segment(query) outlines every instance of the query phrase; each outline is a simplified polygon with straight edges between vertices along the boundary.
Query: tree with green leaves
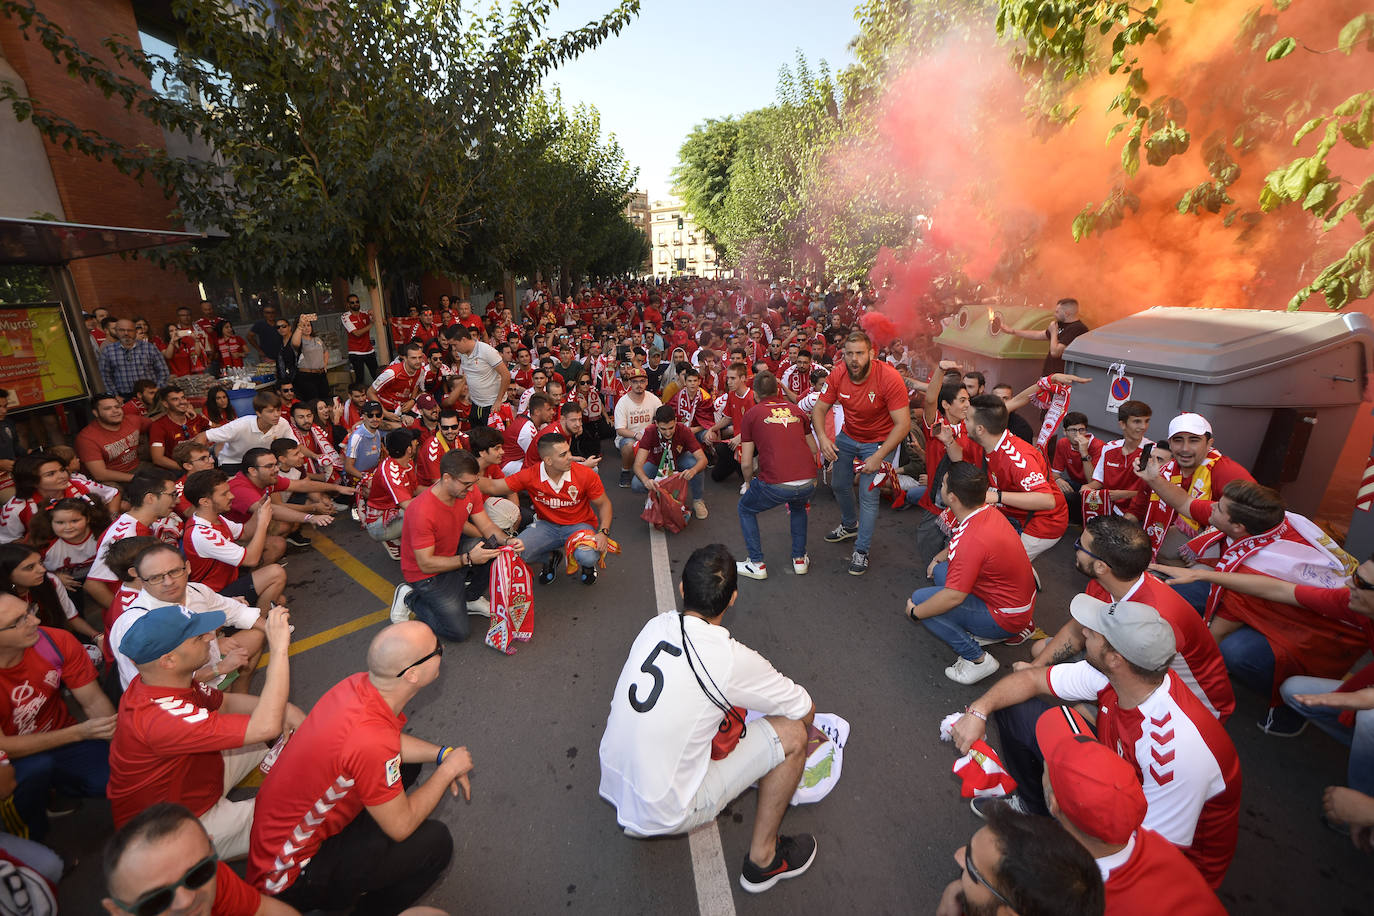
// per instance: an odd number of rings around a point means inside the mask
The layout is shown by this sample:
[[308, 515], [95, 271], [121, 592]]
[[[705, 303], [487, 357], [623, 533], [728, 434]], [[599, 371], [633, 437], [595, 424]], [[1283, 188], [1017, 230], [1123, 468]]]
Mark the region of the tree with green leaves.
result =
[[240, 271], [295, 281], [362, 276], [374, 287], [373, 308], [380, 318], [380, 264], [398, 272], [436, 271], [454, 276], [491, 263], [471, 244], [476, 237], [505, 241], [521, 235], [521, 204], [507, 193], [519, 184], [509, 155], [523, 113], [544, 75], [620, 31], [638, 11], [638, 0], [623, 0], [601, 19], [561, 34], [547, 34], [550, 0], [516, 0], [477, 15], [455, 0], [419, 0], [401, 5], [384, 0], [173, 0], [170, 11], [180, 28], [178, 53], [170, 58], [149, 52], [125, 36], [110, 36], [97, 48], [83, 47], [30, 0], [0, 0], [0, 11], [18, 21], [26, 37], [38, 41], [77, 78], [204, 153], [185, 157], [122, 142], [65, 119], [41, 98], [19, 96], [12, 87], [0, 87], [21, 120], [27, 119], [64, 148], [109, 161], [122, 172], [156, 182], [174, 201], [173, 219], [227, 236], [215, 244], [159, 253], [160, 258], [195, 275]]

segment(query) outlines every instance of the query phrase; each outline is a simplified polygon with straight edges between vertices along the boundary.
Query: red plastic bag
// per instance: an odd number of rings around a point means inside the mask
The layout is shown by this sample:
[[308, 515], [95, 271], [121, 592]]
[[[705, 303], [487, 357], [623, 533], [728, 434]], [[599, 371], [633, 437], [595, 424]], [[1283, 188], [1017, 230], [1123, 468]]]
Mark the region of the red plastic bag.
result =
[[490, 576], [490, 598], [491, 622], [484, 643], [508, 655], [514, 654], [516, 650], [515, 642], [528, 641], [532, 636], [533, 615], [532, 610], [533, 599], [532, 580], [527, 566], [512, 547], [501, 547], [497, 558], [492, 562]]
[[683, 504], [689, 482], [680, 474], [675, 473], [658, 480], [656, 489], [648, 494], [641, 518], [660, 530], [670, 533], [678, 533], [686, 527], [689, 513]]

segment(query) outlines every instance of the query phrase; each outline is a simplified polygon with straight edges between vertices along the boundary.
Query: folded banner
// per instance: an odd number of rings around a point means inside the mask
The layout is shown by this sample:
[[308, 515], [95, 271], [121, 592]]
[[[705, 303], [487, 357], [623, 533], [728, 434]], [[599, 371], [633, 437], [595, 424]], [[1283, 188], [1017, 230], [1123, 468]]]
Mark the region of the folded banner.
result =
[[[815, 713], [812, 725], [808, 726], [807, 756], [801, 779], [790, 801], [791, 805], [815, 803], [827, 796], [839, 780], [842, 770], [843, 752], [848, 740], [850, 726], [846, 719], [831, 713]], [[745, 717], [746, 725], [764, 714], [751, 709]]]
[[656, 488], [647, 495], [641, 518], [649, 523], [654, 527], [669, 533], [678, 533], [686, 527], [690, 513], [683, 504], [689, 482], [679, 473], [673, 473], [658, 479]]
[[490, 599], [491, 619], [484, 643], [508, 655], [514, 654], [516, 650], [515, 642], [528, 641], [532, 636], [533, 618], [532, 611], [533, 599], [532, 580], [527, 566], [513, 547], [500, 547], [497, 558], [491, 563], [490, 580]]
[[963, 798], [984, 797], [998, 797], [1007, 795], [1015, 790], [1017, 783], [1006, 771], [996, 753], [982, 739], [972, 743], [969, 752], [954, 763], [952, 770], [961, 780], [960, 792]]
[[[579, 567], [574, 555], [575, 551], [580, 547], [585, 546], [596, 550], [596, 534], [584, 529], [573, 532], [566, 541], [564, 549], [567, 575], [573, 575], [578, 572]], [[607, 552], [615, 554], [621, 553], [621, 549], [617, 541], [607, 536]], [[605, 552], [599, 555], [598, 563], [599, 568], [606, 569]]]

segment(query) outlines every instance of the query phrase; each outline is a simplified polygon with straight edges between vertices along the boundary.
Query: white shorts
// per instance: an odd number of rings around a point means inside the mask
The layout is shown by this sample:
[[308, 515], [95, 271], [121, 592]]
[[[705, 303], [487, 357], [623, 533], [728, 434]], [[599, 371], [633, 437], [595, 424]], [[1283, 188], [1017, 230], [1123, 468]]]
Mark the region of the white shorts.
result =
[[690, 803], [686, 818], [673, 833], [686, 833], [703, 824], [713, 821], [723, 809], [756, 782], [783, 762], [786, 755], [780, 738], [771, 724], [764, 717], [748, 723], [746, 734], [724, 759], [710, 761], [705, 777]]
[[1059, 542], [1060, 537], [1050, 538], [1041, 538], [1022, 533], [1020, 539], [1030, 560], [1034, 560], [1040, 555], [1046, 552]]
[[259, 742], [250, 746], [221, 752], [224, 762], [224, 776], [223, 795], [218, 802], [198, 818], [210, 836], [216, 852], [224, 861], [245, 857], [249, 850], [249, 840], [255, 809], [255, 798], [234, 802], [224, 797], [256, 768], [266, 756], [268, 748]]

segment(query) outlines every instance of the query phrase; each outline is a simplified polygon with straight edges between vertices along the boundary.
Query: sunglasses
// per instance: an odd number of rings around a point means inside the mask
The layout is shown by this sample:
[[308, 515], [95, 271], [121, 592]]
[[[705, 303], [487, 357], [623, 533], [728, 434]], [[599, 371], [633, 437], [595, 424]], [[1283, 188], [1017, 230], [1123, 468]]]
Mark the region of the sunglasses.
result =
[[404, 675], [407, 671], [422, 665], [432, 658], [437, 657], [442, 658], [444, 651], [442, 641], [437, 641], [435, 649], [430, 653], [402, 669], [395, 677], [399, 678]]
[[363, 416], [367, 418], [377, 418], [379, 419], [383, 417], [383, 412], [369, 412], [363, 415]]
[[1015, 907], [1008, 899], [994, 888], [975, 866], [971, 853], [971, 844], [964, 846], [964, 868], [974, 883], [984, 887], [1003, 904], [1014, 911]]
[[444, 425], [440, 424], [440, 429], [444, 431], [457, 431], [461, 428], [457, 425]]
[[1362, 577], [1357, 570], [1352, 573], [1352, 579], [1357, 589], [1364, 590], [1374, 590], [1374, 583], [1371, 583]]
[[117, 899], [113, 900], [119, 908], [135, 916], [159, 916], [171, 907], [177, 891], [183, 887], [193, 891], [202, 888], [216, 876], [219, 859], [213, 851], [209, 856], [192, 866], [175, 884], [150, 891], [142, 895], [133, 902], [126, 903]]

